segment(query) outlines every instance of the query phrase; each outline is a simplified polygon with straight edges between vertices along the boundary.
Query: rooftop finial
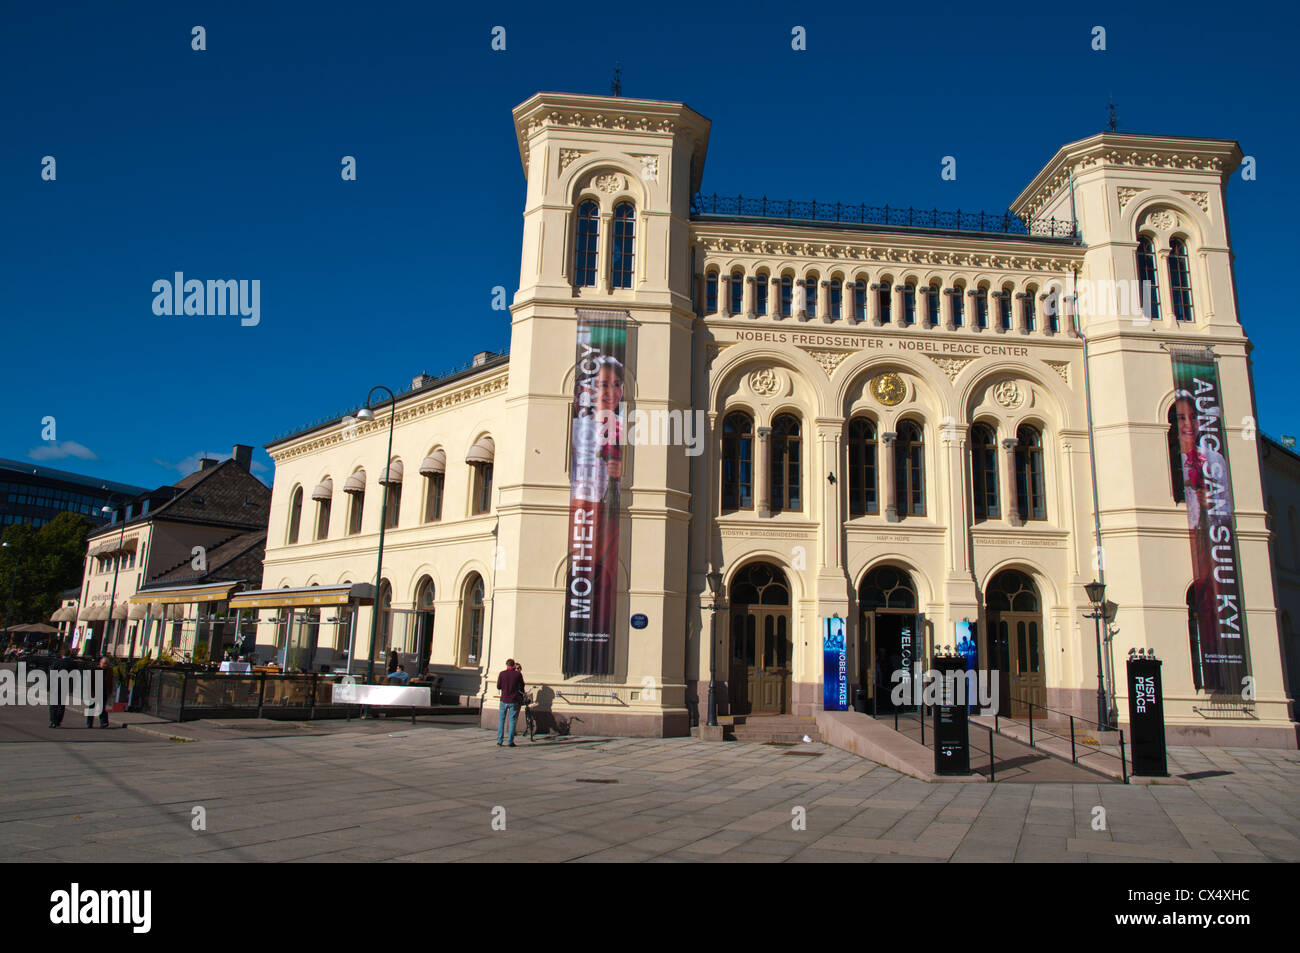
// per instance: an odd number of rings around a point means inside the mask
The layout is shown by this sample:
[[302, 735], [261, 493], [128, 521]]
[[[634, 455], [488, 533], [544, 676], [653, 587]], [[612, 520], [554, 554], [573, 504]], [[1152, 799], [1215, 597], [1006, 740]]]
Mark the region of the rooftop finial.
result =
[[1118, 121], [1116, 114], [1116, 105], [1113, 100], [1113, 96], [1110, 95], [1108, 109], [1108, 127], [1111, 132], [1117, 131]]
[[611, 94], [616, 97], [620, 97], [622, 93], [621, 72], [621, 62], [616, 61], [616, 65], [613, 72], [613, 80], [610, 87]]

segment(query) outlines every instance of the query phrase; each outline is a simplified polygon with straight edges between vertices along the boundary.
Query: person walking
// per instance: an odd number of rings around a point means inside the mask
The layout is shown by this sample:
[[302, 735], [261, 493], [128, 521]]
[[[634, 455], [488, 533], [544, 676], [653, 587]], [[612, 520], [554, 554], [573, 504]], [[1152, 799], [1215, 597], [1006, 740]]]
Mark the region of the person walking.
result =
[[[104, 728], [110, 727], [109, 723], [108, 712], [114, 688], [114, 676], [110, 658], [106, 655], [101, 657], [98, 668], [103, 674], [102, 692], [101, 696], [102, 706], [99, 715], [99, 727]], [[93, 715], [86, 713], [86, 728], [93, 728]]]
[[397, 653], [390, 649], [387, 662], [387, 675], [391, 675], [398, 669], [399, 663], [399, 659]]
[[51, 662], [49, 668], [49, 708], [50, 720], [49, 727], [54, 730], [60, 727], [65, 714], [66, 705], [62, 703], [67, 700], [60, 694], [62, 687], [62, 680], [59, 674], [71, 668], [68, 659], [68, 651], [65, 646], [61, 646], [56, 657]]
[[522, 674], [517, 670], [513, 659], [507, 659], [506, 668], [498, 675], [497, 688], [501, 692], [499, 714], [497, 745], [501, 746], [505, 737], [507, 721], [509, 726], [507, 744], [511, 747], [516, 746], [514, 740], [516, 729], [516, 722], [520, 702], [525, 686]]

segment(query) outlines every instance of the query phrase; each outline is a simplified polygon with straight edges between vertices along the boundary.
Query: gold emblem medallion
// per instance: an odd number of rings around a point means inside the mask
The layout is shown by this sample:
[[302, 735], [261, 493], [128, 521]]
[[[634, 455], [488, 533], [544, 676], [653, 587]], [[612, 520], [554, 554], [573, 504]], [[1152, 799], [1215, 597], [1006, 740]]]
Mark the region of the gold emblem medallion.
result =
[[896, 373], [891, 372], [878, 376], [872, 383], [872, 392], [875, 398], [882, 404], [886, 406], [893, 406], [902, 402], [906, 395], [906, 385], [900, 376]]

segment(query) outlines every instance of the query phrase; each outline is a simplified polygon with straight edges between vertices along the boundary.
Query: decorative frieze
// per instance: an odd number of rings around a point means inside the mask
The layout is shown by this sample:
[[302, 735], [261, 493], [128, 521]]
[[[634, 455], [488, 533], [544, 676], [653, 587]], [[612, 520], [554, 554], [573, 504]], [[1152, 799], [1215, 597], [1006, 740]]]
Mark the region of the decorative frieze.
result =
[[964, 367], [976, 359], [968, 358], [940, 357], [928, 354], [926, 355], [943, 371], [951, 382], [955, 382], [956, 378]]

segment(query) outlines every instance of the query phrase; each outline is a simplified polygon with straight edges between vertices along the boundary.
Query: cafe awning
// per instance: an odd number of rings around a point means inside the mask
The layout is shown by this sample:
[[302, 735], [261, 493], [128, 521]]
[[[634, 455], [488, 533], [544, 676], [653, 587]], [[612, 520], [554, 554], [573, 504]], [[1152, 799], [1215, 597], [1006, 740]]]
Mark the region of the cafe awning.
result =
[[442, 449], [437, 449], [424, 458], [420, 466], [419, 471], [422, 475], [428, 476], [445, 473], [446, 469], [446, 452]]
[[128, 618], [131, 620], [143, 620], [146, 616], [149, 606], [147, 602], [144, 603], [132, 601], [128, 609]]
[[333, 605], [344, 605], [350, 602], [366, 605], [374, 604], [374, 585], [367, 583], [275, 589], [243, 592], [231, 598], [229, 606], [230, 610], [288, 607], [307, 607]]
[[125, 600], [116, 604], [112, 610], [112, 620], [124, 621], [128, 619], [129, 603]]
[[403, 463], [399, 460], [395, 460], [381, 472], [379, 483], [382, 485], [387, 484], [401, 484], [403, 479], [404, 469]]
[[222, 601], [228, 599], [232, 591], [238, 584], [234, 582], [211, 583], [213, 584], [153, 588], [139, 591], [131, 597], [130, 602], [144, 604], [156, 602], [167, 604], [182, 603], [186, 604]]
[[312, 491], [311, 498], [317, 501], [328, 501], [332, 498], [333, 488], [333, 482], [331, 478], [327, 478], [318, 484]]
[[347, 478], [343, 488], [345, 493], [357, 494], [361, 494], [365, 492], [366, 475], [364, 469], [356, 472]]
[[50, 618], [50, 622], [76, 621], [78, 614], [78, 609], [75, 604], [61, 607], [53, 612]]
[[101, 603], [81, 607], [79, 614], [79, 618], [83, 621], [89, 622], [106, 620], [108, 607], [106, 603]]
[[492, 463], [494, 458], [495, 446], [493, 438], [489, 436], [483, 436], [469, 450], [466, 457], [466, 463], [473, 464]]
[[131, 537], [123, 541], [119, 548], [120, 552], [135, 552], [137, 549], [139, 541], [139, 537]]

